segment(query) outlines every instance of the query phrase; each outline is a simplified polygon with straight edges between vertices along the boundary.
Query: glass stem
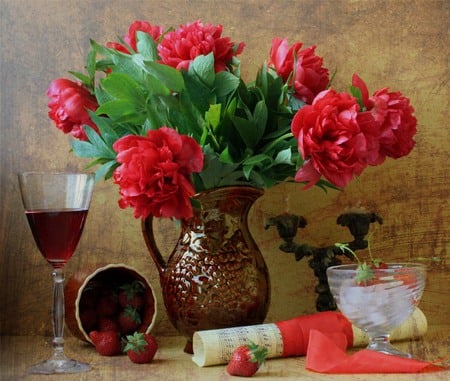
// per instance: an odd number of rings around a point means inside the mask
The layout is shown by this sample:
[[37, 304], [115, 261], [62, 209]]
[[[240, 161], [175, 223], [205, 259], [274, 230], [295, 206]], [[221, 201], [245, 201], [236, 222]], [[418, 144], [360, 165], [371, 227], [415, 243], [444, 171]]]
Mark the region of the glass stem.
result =
[[379, 334], [379, 335], [371, 337], [369, 343], [368, 348], [370, 349], [374, 349], [385, 348], [390, 345], [389, 335], [387, 334]]
[[54, 351], [53, 356], [55, 358], [65, 358], [64, 351], [64, 323], [65, 317], [64, 294], [64, 273], [62, 269], [54, 269], [52, 273], [53, 283], [53, 307], [52, 311], [53, 325], [53, 347]]

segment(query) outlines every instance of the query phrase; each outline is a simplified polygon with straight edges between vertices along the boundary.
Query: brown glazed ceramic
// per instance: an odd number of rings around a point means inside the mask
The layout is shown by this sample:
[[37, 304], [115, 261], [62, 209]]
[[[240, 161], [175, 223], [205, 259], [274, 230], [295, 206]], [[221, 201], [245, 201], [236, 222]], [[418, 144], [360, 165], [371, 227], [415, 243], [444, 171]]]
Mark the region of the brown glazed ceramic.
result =
[[124, 264], [108, 264], [106, 265], [99, 265], [88, 268], [81, 269], [71, 276], [68, 280], [65, 287], [65, 300], [66, 324], [72, 334], [79, 339], [92, 343], [85, 328], [81, 322], [80, 315], [80, 307], [90, 291], [98, 289], [111, 288], [111, 290], [117, 289], [117, 286], [137, 280], [144, 286], [144, 299], [145, 301], [141, 316], [142, 322], [137, 331], [150, 333], [155, 321], [157, 312], [157, 304], [153, 288], [144, 276], [140, 274], [133, 268]]
[[176, 246], [167, 260], [163, 258], [155, 242], [152, 225], [152, 216], [143, 221], [143, 232], [150, 254], [158, 268], [165, 306], [171, 322], [178, 331], [188, 339], [184, 351], [192, 354], [192, 336], [195, 331], [258, 324], [262, 323], [266, 316], [270, 301], [270, 284], [268, 271], [263, 257], [249, 231], [247, 220], [248, 213], [255, 200], [264, 192], [251, 187], [226, 187], [200, 193], [194, 197], [201, 203], [202, 208], [194, 210], [193, 218], [181, 221], [181, 233]]

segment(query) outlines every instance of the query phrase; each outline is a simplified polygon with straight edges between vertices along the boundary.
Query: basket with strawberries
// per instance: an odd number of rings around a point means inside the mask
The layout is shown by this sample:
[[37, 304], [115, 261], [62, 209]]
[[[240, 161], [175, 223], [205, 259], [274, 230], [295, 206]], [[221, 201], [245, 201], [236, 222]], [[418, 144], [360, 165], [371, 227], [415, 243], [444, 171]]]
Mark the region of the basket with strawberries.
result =
[[144, 342], [151, 343], [152, 351], [146, 349], [145, 352], [156, 352], [156, 340], [150, 335], [156, 316], [156, 299], [152, 287], [144, 276], [131, 267], [121, 264], [109, 264], [105, 266], [97, 265], [95, 269], [89, 268], [81, 269], [69, 278], [66, 287], [66, 324], [75, 337], [92, 343], [99, 354], [106, 356], [114, 356], [124, 353], [135, 353], [141, 354], [144, 350]]

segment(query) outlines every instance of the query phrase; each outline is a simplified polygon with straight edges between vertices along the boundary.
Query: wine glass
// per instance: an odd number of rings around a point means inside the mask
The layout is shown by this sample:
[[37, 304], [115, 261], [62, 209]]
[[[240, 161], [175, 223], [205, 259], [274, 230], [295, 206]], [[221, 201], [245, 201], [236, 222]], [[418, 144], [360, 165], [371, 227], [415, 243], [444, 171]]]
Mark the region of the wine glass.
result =
[[372, 279], [360, 282], [357, 277], [358, 268], [356, 264], [334, 266], [327, 268], [327, 274], [330, 290], [340, 310], [352, 324], [366, 332], [369, 338], [368, 349], [404, 357], [412, 357], [409, 353], [400, 351], [390, 344], [389, 336], [391, 331], [405, 321], [414, 310], [421, 299], [424, 290], [426, 278], [426, 266], [418, 263], [388, 263], [386, 268], [374, 268]]
[[24, 172], [18, 175], [21, 196], [26, 216], [37, 246], [42, 255], [52, 267], [53, 289], [53, 308], [52, 312], [53, 324], [53, 355], [48, 359], [29, 368], [30, 373], [46, 374], [61, 373], [76, 373], [90, 370], [90, 365], [67, 358], [64, 352], [64, 339], [63, 335], [65, 314], [64, 305], [64, 275], [63, 268], [75, 251], [83, 229], [87, 215], [94, 184], [94, 174], [66, 173]]

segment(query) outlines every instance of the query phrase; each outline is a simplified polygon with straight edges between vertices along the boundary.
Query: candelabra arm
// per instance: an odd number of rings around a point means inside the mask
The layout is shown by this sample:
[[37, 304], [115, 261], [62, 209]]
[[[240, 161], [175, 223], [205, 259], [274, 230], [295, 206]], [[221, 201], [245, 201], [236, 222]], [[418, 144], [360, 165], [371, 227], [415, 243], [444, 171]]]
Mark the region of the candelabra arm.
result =
[[272, 217], [267, 220], [265, 224], [266, 231], [270, 226], [276, 226], [279, 236], [287, 243], [292, 243], [294, 239], [299, 228], [303, 228], [307, 225], [307, 221], [303, 216], [299, 216], [291, 214], [284, 213], [275, 217]]
[[360, 250], [368, 248], [368, 243], [365, 237], [368, 234], [371, 223], [377, 222], [382, 225], [383, 219], [377, 214], [373, 212], [368, 212], [356, 211], [354, 212], [347, 212], [340, 215], [337, 219], [337, 224], [343, 226], [347, 227], [354, 238], [353, 242], [349, 243], [349, 247], [353, 250]]
[[[303, 257], [311, 257], [308, 263], [318, 280], [318, 284], [315, 289], [318, 296], [316, 302], [316, 307], [317, 311], [335, 310], [337, 307], [332, 296], [330, 291], [326, 274], [326, 269], [331, 266], [338, 265], [342, 263], [338, 256], [343, 255], [354, 261], [354, 256], [349, 252], [343, 251], [334, 245], [323, 247], [314, 247], [303, 243], [299, 244], [294, 241], [298, 228], [306, 228], [307, 222], [303, 216], [299, 216], [285, 213], [268, 219], [265, 224], [265, 229], [275, 226], [281, 239], [284, 241], [279, 247], [281, 251], [294, 254], [296, 261], [300, 261]], [[362, 250], [368, 248], [368, 242], [365, 238], [369, 231], [370, 224], [376, 222], [383, 224], [382, 218], [375, 213], [367, 213], [359, 210], [341, 214], [337, 219], [337, 224], [348, 228], [354, 239], [346, 244], [351, 251]]]

